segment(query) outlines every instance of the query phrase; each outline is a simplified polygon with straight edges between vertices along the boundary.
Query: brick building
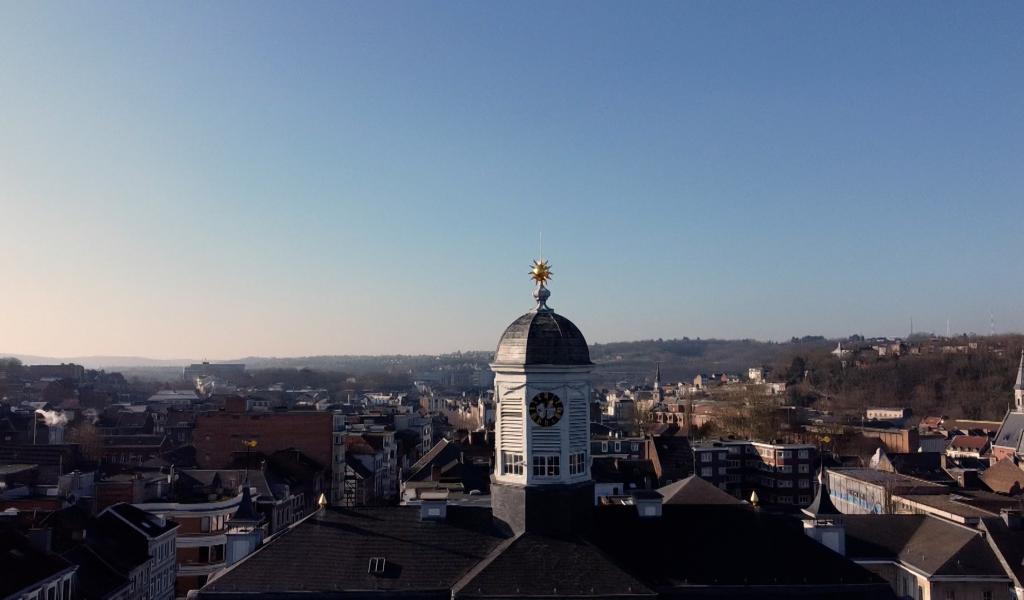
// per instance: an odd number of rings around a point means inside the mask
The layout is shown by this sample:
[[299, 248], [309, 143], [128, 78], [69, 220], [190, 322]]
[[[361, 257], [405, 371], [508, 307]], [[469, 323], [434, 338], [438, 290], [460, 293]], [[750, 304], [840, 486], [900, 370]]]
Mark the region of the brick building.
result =
[[226, 410], [197, 414], [192, 438], [196, 451], [196, 459], [200, 468], [208, 469], [229, 468], [239, 458], [245, 456], [247, 448], [244, 442], [248, 440], [257, 442], [254, 451], [266, 455], [292, 447], [325, 466], [332, 464], [333, 422], [332, 413], [311, 411], [261, 412], [246, 413], [241, 411]]
[[787, 444], [756, 442], [741, 440], [722, 440], [694, 447], [694, 474], [741, 499], [748, 499], [753, 491], [757, 491], [760, 501], [767, 504], [805, 506], [810, 503], [814, 493], [813, 480], [817, 458], [816, 448], [809, 444]]

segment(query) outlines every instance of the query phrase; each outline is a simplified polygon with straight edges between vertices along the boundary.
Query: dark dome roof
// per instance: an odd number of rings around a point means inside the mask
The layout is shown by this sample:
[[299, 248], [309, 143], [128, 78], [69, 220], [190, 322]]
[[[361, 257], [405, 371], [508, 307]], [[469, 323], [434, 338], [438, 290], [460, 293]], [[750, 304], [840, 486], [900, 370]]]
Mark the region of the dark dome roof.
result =
[[501, 337], [495, 355], [494, 363], [522, 365], [587, 365], [591, 364], [587, 342], [578, 328], [568, 319], [545, 307], [540, 308], [523, 315], [510, 324]]

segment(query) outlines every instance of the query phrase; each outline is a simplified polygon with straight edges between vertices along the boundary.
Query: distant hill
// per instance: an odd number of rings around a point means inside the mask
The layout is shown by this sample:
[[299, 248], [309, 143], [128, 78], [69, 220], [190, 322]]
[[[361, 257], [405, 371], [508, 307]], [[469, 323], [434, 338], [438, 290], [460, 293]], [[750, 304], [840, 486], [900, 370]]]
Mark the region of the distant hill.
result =
[[[653, 379], [656, 363], [660, 360], [664, 383], [689, 380], [698, 373], [722, 372], [745, 373], [748, 367], [768, 365], [796, 352], [834, 347], [835, 342], [816, 337], [800, 343], [777, 343], [752, 340], [683, 339], [645, 340], [591, 345], [591, 358], [597, 365], [595, 376], [598, 384], [626, 381], [630, 383], [645, 383]], [[297, 357], [248, 357], [210, 362], [244, 363], [250, 369], [307, 369], [353, 373], [405, 373], [410, 375], [439, 367], [466, 364], [484, 366], [492, 357], [492, 350], [459, 352], [441, 355], [328, 355]], [[0, 357], [14, 357], [26, 364], [50, 364], [72, 362], [93, 369], [141, 371], [149, 375], [172, 373], [171, 369], [200, 361], [196, 359], [156, 359], [132, 356], [49, 357], [0, 353]]]
[[193, 359], [154, 359], [145, 357], [129, 356], [105, 356], [101, 355], [93, 356], [53, 357], [0, 352], [0, 358], [15, 358], [25, 364], [49, 364], [72, 363], [81, 365], [89, 369], [108, 369], [119, 367], [180, 367], [197, 361]]

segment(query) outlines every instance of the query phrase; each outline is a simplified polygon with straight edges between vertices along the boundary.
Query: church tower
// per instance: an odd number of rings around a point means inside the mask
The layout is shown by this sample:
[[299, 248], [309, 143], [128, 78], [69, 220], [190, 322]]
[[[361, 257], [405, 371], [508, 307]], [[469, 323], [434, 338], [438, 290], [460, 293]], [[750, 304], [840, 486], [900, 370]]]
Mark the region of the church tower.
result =
[[655, 402], [659, 404], [664, 401], [664, 392], [661, 385], [661, 375], [660, 362], [658, 362], [653, 387], [653, 398]]
[[496, 464], [491, 489], [493, 515], [514, 531], [571, 531], [585, 527], [593, 506], [594, 485], [590, 475], [589, 426], [590, 373], [593, 368], [586, 340], [578, 327], [546, 305], [551, 293], [545, 286], [552, 276], [548, 262], [535, 260], [530, 274], [536, 285], [534, 292], [535, 307], [509, 325], [501, 337], [491, 367], [494, 374]]
[[1022, 350], [1021, 358], [1014, 389], [1015, 408], [1016, 412], [1024, 412], [1024, 350]]

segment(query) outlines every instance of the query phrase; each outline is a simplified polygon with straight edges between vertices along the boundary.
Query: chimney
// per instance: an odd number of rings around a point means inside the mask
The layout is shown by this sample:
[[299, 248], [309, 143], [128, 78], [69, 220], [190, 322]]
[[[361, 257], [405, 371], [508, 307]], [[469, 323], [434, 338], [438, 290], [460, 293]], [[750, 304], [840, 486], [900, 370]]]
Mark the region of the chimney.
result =
[[1009, 530], [1020, 530], [1022, 523], [1021, 514], [1020, 510], [1004, 508], [1000, 510], [1000, 516]]
[[633, 493], [633, 500], [638, 512], [639, 518], [658, 518], [662, 516], [663, 497], [661, 493], [653, 490], [638, 490]]
[[442, 491], [425, 491], [420, 494], [421, 505], [420, 506], [420, 521], [445, 521], [447, 514], [447, 508], [448, 490]]

